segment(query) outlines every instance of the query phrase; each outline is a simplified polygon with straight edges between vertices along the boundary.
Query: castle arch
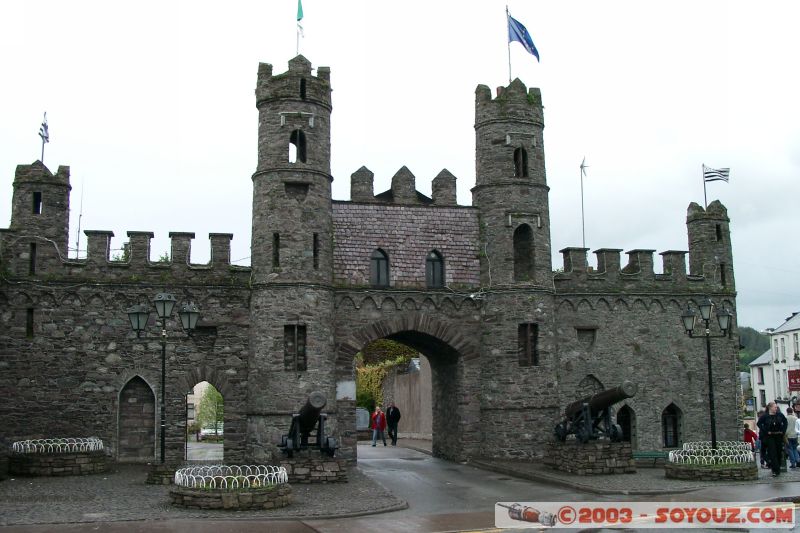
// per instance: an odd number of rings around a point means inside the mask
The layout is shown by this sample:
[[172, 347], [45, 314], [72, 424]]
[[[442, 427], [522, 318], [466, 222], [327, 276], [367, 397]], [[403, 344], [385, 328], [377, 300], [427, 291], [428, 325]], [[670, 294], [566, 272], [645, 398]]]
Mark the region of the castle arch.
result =
[[515, 229], [513, 236], [514, 264], [514, 281], [532, 281], [534, 276], [534, 253], [533, 232], [531, 228], [528, 224], [522, 224]]
[[567, 310], [570, 311], [575, 312], [576, 309], [574, 304], [572, 301], [568, 299], [564, 299], [559, 302], [557, 309], [559, 311]]
[[381, 303], [380, 309], [384, 311], [395, 311], [399, 309], [399, 307], [395, 299], [391, 297], [385, 297]]
[[[338, 382], [345, 383], [354, 379], [353, 357], [375, 340], [386, 339], [400, 343], [422, 354], [430, 365], [430, 406], [432, 418], [432, 448], [434, 456], [456, 459], [465, 456], [465, 443], [475, 442], [479, 429], [475, 424], [464, 425], [461, 420], [478, 420], [480, 416], [479, 396], [473, 374], [480, 372], [477, 344], [465, 339], [464, 332], [455, 325], [441, 321], [429, 314], [413, 312], [394, 316], [372, 323], [353, 332], [338, 343], [335, 363]], [[344, 413], [337, 421], [338, 426], [345, 429], [356, 422], [353, 408], [353, 418]], [[338, 400], [337, 409], [343, 413], [350, 412], [343, 400]], [[351, 401], [355, 408], [355, 400]]]
[[601, 297], [597, 300], [596, 307], [595, 305], [596, 310], [606, 311], [610, 311], [612, 308], [611, 304], [609, 303], [607, 299]]

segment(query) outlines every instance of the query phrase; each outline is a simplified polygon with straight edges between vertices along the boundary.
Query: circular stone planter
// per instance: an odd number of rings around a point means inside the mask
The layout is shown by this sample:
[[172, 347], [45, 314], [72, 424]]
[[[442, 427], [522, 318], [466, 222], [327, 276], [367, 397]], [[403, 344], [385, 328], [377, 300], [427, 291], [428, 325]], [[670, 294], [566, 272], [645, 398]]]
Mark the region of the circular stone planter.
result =
[[279, 508], [290, 504], [292, 491], [287, 481], [288, 477], [285, 468], [266, 465], [210, 465], [181, 468], [175, 472], [174, 486], [170, 491], [170, 501], [174, 505], [186, 508], [236, 510], [255, 510]]
[[665, 477], [672, 479], [692, 480], [701, 481], [733, 481], [754, 480], [758, 479], [758, 470], [753, 453], [750, 448], [748, 443], [735, 441], [723, 441], [717, 443], [717, 449], [712, 449], [709, 442], [689, 442], [684, 444], [682, 450], [670, 451], [668, 461], [665, 465]]
[[665, 466], [665, 472], [666, 478], [673, 479], [704, 481], [735, 481], [754, 480], [758, 479], [758, 469], [755, 463], [726, 464], [720, 465], [681, 464], [668, 463]]
[[90, 475], [108, 471], [108, 459], [103, 449], [102, 441], [94, 437], [88, 438], [43, 439], [14, 442], [12, 446], [12, 452], [8, 458], [8, 470], [10, 474], [25, 476], [57, 476]]

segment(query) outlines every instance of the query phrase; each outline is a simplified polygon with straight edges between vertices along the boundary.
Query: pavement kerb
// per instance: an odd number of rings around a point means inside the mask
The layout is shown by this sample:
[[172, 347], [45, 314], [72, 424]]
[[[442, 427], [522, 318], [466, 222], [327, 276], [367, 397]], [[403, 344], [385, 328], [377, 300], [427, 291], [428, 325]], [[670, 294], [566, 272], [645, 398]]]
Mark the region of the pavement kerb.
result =
[[482, 469], [496, 472], [524, 479], [545, 482], [590, 493], [601, 494], [642, 495], [677, 494], [691, 492], [704, 487], [690, 487], [683, 489], [666, 490], [648, 489], [628, 489], [624, 490], [610, 489], [605, 489], [585, 484], [577, 483], [557, 477], [537, 472], [528, 472], [509, 468], [490, 462], [486, 462], [479, 460], [470, 460], [469, 464]]

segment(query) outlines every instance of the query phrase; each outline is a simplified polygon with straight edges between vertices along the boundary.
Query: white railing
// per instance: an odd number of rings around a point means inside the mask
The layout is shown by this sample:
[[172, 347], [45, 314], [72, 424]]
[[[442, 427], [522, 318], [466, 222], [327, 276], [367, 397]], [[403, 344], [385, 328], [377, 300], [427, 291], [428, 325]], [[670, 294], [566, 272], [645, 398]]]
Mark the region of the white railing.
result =
[[716, 449], [712, 448], [710, 441], [685, 442], [682, 449], [669, 452], [668, 459], [669, 463], [684, 464], [709, 465], [724, 464], [738, 464], [754, 462], [755, 458], [749, 443], [738, 441], [718, 441]]
[[175, 485], [190, 488], [206, 488], [227, 489], [250, 488], [261, 487], [287, 483], [288, 477], [285, 467], [278, 467], [270, 465], [202, 465], [178, 469], [175, 473], [174, 481]]
[[102, 440], [96, 437], [89, 437], [87, 438], [67, 438], [37, 439], [13, 442], [12, 447], [13, 452], [29, 454], [66, 453], [97, 451], [104, 450]]

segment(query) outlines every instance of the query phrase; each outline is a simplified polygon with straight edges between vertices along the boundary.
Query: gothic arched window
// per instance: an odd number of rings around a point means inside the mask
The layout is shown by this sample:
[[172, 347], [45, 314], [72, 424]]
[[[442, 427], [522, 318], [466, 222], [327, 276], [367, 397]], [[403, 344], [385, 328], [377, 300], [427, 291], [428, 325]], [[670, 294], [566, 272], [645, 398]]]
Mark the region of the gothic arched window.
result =
[[292, 163], [301, 162], [306, 163], [306, 140], [304, 132], [300, 130], [295, 130], [290, 134], [289, 157], [289, 162]]
[[377, 249], [372, 252], [370, 259], [370, 284], [375, 287], [389, 287], [389, 262], [387, 254], [384, 251]]
[[530, 226], [526, 224], [522, 224], [514, 231], [513, 238], [514, 260], [514, 281], [529, 281], [533, 280], [534, 274], [534, 261], [533, 232]]
[[444, 263], [441, 254], [435, 250], [431, 250], [426, 257], [426, 283], [429, 288], [439, 288], [444, 287]]
[[515, 177], [528, 177], [528, 158], [527, 153], [525, 149], [521, 147], [514, 150], [514, 157]]

